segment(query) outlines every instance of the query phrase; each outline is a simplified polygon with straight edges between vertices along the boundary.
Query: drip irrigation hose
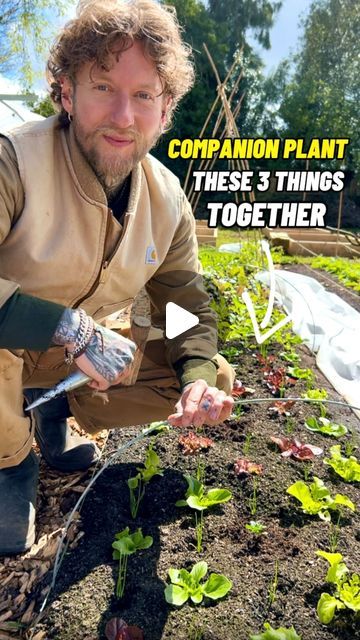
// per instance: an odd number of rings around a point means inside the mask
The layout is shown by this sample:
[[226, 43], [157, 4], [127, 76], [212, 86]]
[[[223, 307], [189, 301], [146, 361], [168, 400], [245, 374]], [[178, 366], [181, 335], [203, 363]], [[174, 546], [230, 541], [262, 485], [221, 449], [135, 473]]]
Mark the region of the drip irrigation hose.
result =
[[251, 403], [272, 402], [277, 401], [275, 402], [299, 401], [307, 403], [312, 403], [329, 404], [340, 405], [351, 409], [360, 410], [360, 406], [351, 405], [346, 402], [326, 399], [314, 399], [299, 397], [289, 397], [283, 398], [273, 397], [271, 398], [258, 398], [238, 400], [235, 401], [234, 404], [247, 404]]
[[152, 434], [158, 432], [159, 428], [158, 426], [154, 427], [150, 426], [143, 429], [140, 434], [128, 441], [113, 453], [95, 475], [94, 475], [84, 491], [79, 498], [69, 515], [64, 528], [59, 544], [55, 559], [53, 571], [52, 580], [48, 590], [40, 608], [38, 616], [33, 625], [37, 624], [40, 617], [46, 606], [50, 594], [54, 588], [59, 570], [66, 552], [67, 547], [64, 543], [68, 530], [73, 520], [74, 515], [82, 504], [93, 485], [99, 477], [123, 452]]

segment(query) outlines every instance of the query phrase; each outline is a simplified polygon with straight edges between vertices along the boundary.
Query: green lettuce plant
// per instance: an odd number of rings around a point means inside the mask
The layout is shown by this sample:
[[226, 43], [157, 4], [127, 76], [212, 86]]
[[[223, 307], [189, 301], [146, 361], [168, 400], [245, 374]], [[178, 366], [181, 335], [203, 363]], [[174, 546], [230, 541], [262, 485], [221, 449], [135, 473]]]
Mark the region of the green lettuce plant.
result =
[[305, 419], [305, 425], [307, 429], [313, 432], [319, 432], [325, 435], [334, 436], [332, 437], [338, 438], [346, 434], [347, 430], [346, 426], [332, 422], [328, 419], [324, 417], [317, 418], [313, 416]]
[[335, 585], [334, 595], [327, 593], [322, 593], [317, 605], [317, 612], [320, 622], [324, 624], [329, 624], [333, 619], [337, 610], [348, 609], [357, 614], [360, 610], [360, 575], [356, 573], [349, 575], [349, 569], [343, 561], [343, 556], [339, 553], [329, 553], [319, 550], [315, 553], [328, 561], [330, 565], [325, 580], [330, 583]]
[[[180, 500], [176, 502], [176, 506], [182, 507], [187, 506], [195, 510], [195, 523], [197, 543], [197, 550], [199, 553], [202, 549], [202, 543], [204, 526], [203, 513], [205, 510], [215, 505], [224, 503], [228, 501], [232, 498], [232, 493], [227, 489], [215, 488], [208, 490], [205, 494], [205, 487], [203, 483], [195, 477], [188, 475], [184, 475], [184, 476], [188, 483], [188, 488], [185, 495], [185, 499]], [[201, 511], [199, 517], [197, 511]]]
[[259, 634], [250, 636], [250, 640], [302, 640], [300, 636], [295, 632], [294, 626], [288, 629], [281, 627], [277, 629], [272, 628], [269, 623], [265, 622], [264, 627], [265, 631]]
[[354, 456], [346, 457], [341, 455], [341, 449], [340, 445], [335, 445], [330, 448], [331, 458], [324, 458], [324, 463], [332, 467], [335, 472], [344, 480], [348, 482], [360, 481], [360, 464]]
[[119, 567], [118, 578], [116, 588], [116, 594], [119, 599], [123, 596], [125, 588], [127, 568], [128, 556], [139, 550], [149, 548], [153, 543], [153, 538], [150, 536], [143, 536], [141, 529], [140, 527], [132, 534], [130, 534], [128, 526], [123, 530], [115, 535], [115, 540], [112, 544], [113, 550], [113, 559], [118, 560], [119, 562]]
[[193, 603], [200, 604], [205, 596], [213, 600], [221, 598], [226, 595], [232, 586], [232, 582], [228, 578], [221, 574], [212, 573], [204, 583], [200, 582], [207, 575], [208, 565], [204, 560], [195, 564], [189, 573], [186, 569], [180, 569], [169, 568], [168, 573], [172, 584], [165, 587], [165, 598], [168, 603], [178, 606], [182, 605], [190, 598]]
[[259, 521], [251, 520], [250, 523], [245, 524], [245, 528], [256, 537], [264, 535], [267, 535], [266, 530], [267, 527]]
[[141, 500], [143, 499], [145, 492], [146, 486], [155, 475], [163, 476], [163, 471], [160, 465], [160, 459], [150, 444], [147, 451], [145, 461], [143, 467], [137, 467], [137, 475], [128, 479], [127, 483], [129, 488], [130, 496], [130, 509], [132, 517], [136, 518]]
[[325, 400], [328, 398], [328, 394], [325, 389], [321, 389], [315, 388], [317, 389], [309, 389], [304, 393], [302, 395], [303, 398], [310, 400], [314, 400], [313, 404], [317, 405], [319, 408], [321, 417], [326, 417], [326, 410], [325, 405], [318, 401]]
[[287, 488], [286, 492], [298, 500], [301, 504], [301, 508], [303, 512], [312, 515], [318, 515], [320, 519], [331, 522], [330, 510], [338, 510], [345, 506], [355, 512], [355, 504], [346, 496], [341, 494], [337, 494], [332, 498], [329, 491], [322, 480], [314, 475], [314, 480], [310, 485], [306, 485], [303, 481], [299, 481]]

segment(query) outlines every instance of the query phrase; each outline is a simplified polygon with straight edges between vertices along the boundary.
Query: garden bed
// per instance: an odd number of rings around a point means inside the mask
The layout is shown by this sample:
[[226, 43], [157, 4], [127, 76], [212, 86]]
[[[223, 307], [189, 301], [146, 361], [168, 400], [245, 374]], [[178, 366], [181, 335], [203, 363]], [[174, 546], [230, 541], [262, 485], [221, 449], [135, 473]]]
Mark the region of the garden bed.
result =
[[[302, 640], [355, 640], [360, 637], [360, 631], [349, 611], [339, 613], [330, 625], [321, 625], [317, 617], [316, 606], [322, 591], [331, 592], [331, 586], [324, 581], [328, 566], [325, 560], [314, 555], [317, 549], [341, 552], [350, 570], [359, 572], [358, 553], [360, 539], [359, 514], [344, 508], [339, 527], [334, 513], [332, 526], [316, 517], [304, 514], [286, 491], [291, 484], [306, 477], [309, 483], [315, 475], [322, 479], [331, 492], [345, 494], [358, 506], [360, 493], [358, 483], [346, 483], [321, 461], [333, 445], [338, 443], [356, 446], [359, 422], [348, 408], [329, 405], [328, 411], [334, 421], [346, 425], [349, 432], [338, 441], [307, 430], [303, 422], [307, 416], [318, 415], [318, 407], [297, 401], [291, 409], [291, 416], [271, 416], [268, 409], [270, 403], [245, 404], [239, 417], [217, 427], [207, 427], [203, 433], [214, 440], [214, 446], [196, 456], [184, 456], [178, 444], [179, 431], [174, 430], [158, 438], [154, 446], [161, 460], [165, 475], [151, 479], [136, 519], [130, 517], [127, 480], [144, 460], [148, 439], [125, 452], [118, 463], [111, 466], [101, 475], [85, 502], [81, 517], [84, 534], [77, 549], [65, 556], [58, 577], [50, 608], [35, 631], [50, 640], [103, 640], [105, 623], [112, 617], [118, 616], [143, 629], [145, 640], [248, 640], [251, 634], [261, 633], [265, 619], [275, 628], [294, 626]], [[226, 575], [234, 584], [225, 599], [175, 607], [166, 603], [164, 593], [170, 567], [190, 569], [198, 560], [207, 560], [209, 571]], [[206, 512], [203, 550], [200, 554], [196, 549], [193, 510], [174, 506], [183, 497], [187, 486], [183, 473], [196, 475], [199, 455], [205, 466], [205, 483], [207, 487], [228, 487], [233, 495], [233, 499]], [[112, 544], [115, 534], [127, 526], [132, 530], [140, 526], [144, 534], [153, 536], [153, 546], [130, 557], [125, 595], [120, 601], [114, 596], [118, 565], [112, 558]], [[232, 357], [240, 372], [243, 384], [254, 389], [254, 397], [273, 397], [264, 382], [262, 367], [251, 349], [240, 349], [234, 341]], [[270, 436], [280, 434], [298, 438], [324, 449], [324, 454], [311, 463], [282, 458], [277, 446], [270, 441]], [[263, 465], [263, 473], [257, 477], [256, 512], [252, 514], [254, 493], [254, 476], [236, 476], [233, 463], [241, 456]], [[137, 427], [112, 432], [106, 445], [109, 453], [140, 432]], [[266, 535], [256, 536], [244, 527], [251, 520], [260, 520], [266, 527]], [[338, 398], [320, 373], [313, 385], [329, 390], [329, 398]], [[304, 347], [300, 345], [301, 367], [311, 366], [312, 358]], [[300, 380], [286, 394], [299, 396], [305, 389], [305, 382]], [[273, 354], [280, 352], [274, 345]]]

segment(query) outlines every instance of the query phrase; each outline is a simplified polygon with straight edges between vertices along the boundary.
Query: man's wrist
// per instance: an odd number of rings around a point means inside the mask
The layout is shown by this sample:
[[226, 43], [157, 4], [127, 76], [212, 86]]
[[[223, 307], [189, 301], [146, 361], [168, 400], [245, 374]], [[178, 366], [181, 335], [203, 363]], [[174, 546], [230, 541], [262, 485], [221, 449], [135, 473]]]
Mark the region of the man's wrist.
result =
[[185, 360], [183, 359], [175, 364], [174, 367], [182, 392], [185, 387], [199, 379], [203, 379], [209, 386], [216, 386], [217, 372], [217, 366], [214, 361], [201, 358], [190, 358]]

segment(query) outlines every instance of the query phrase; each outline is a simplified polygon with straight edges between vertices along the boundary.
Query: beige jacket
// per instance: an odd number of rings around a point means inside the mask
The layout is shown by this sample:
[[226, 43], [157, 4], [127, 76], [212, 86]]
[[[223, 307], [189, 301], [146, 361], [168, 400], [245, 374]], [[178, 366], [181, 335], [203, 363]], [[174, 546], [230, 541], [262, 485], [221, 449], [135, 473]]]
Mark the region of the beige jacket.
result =
[[192, 212], [177, 178], [150, 154], [133, 170], [128, 209], [122, 227], [108, 209], [105, 195], [93, 172], [79, 151], [71, 131], [57, 128], [57, 117], [22, 125], [0, 140], [0, 306], [20, 287], [22, 292], [72, 307], [81, 306], [91, 315], [99, 320], [129, 304], [145, 284], [152, 302], [153, 325], [165, 327], [165, 303], [172, 301], [200, 317], [200, 325], [166, 344], [169, 362], [173, 363], [185, 356], [212, 358], [217, 351], [215, 318], [198, 272], [197, 246]]

